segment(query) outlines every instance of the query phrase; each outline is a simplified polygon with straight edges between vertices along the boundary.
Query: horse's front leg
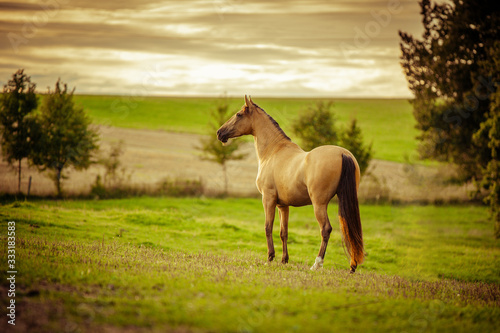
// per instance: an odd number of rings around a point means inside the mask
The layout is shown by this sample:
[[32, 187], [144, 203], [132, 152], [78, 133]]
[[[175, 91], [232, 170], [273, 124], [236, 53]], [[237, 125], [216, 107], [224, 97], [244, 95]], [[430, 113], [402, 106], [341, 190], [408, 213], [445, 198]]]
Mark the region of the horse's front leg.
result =
[[288, 230], [289, 206], [278, 206], [278, 208], [280, 219], [280, 237], [282, 241], [283, 253], [282, 259], [282, 263], [284, 264], [288, 263], [289, 257], [287, 248]]
[[266, 196], [264, 194], [263, 199], [263, 203], [265, 214], [265, 229], [267, 241], [268, 251], [268, 261], [270, 262], [274, 259], [275, 255], [274, 245], [273, 240], [272, 234], [276, 208], [276, 202], [275, 198]]

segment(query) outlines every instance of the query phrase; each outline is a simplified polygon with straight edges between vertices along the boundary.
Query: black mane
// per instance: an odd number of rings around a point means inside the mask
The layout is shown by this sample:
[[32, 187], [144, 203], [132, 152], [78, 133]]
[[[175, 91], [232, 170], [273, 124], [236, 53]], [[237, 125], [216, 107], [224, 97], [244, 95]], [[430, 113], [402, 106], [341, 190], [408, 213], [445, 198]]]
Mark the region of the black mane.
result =
[[258, 104], [253, 103], [254, 106], [258, 108], [262, 111], [268, 116], [272, 123], [279, 131], [287, 140], [291, 141], [291, 140], [282, 129], [279, 125], [277, 121], [272, 118], [267, 112], [257, 105]]

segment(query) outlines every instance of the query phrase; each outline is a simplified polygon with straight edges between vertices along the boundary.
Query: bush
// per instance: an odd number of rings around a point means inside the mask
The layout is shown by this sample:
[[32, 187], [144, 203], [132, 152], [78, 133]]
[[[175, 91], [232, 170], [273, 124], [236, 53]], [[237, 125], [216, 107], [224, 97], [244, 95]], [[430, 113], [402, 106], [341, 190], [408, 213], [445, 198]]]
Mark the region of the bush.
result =
[[302, 147], [304, 150], [309, 151], [321, 145], [336, 145], [338, 142], [338, 131], [335, 125], [336, 119], [333, 113], [330, 109], [334, 104], [331, 102], [326, 103], [320, 102], [313, 107], [309, 107], [292, 125], [292, 132], [301, 139]]
[[203, 184], [200, 180], [178, 179], [163, 179], [154, 186], [125, 183], [120, 183], [119, 185], [107, 186], [102, 182], [102, 177], [99, 175], [92, 186], [90, 194], [92, 198], [101, 199], [116, 199], [141, 196], [160, 196], [183, 197], [195, 197], [203, 195], [205, 190]]
[[361, 130], [357, 125], [357, 120], [353, 118], [350, 124], [345, 130], [340, 133], [340, 140], [339, 145], [349, 150], [356, 158], [358, 162], [360, 169], [361, 173], [364, 173], [368, 167], [369, 163], [372, 158], [372, 148], [373, 142], [366, 146], [364, 145]]
[[315, 107], [309, 107], [292, 125], [292, 130], [294, 134], [300, 138], [303, 150], [309, 151], [321, 145], [339, 145], [351, 151], [356, 158], [360, 167], [361, 174], [365, 172], [373, 155], [372, 150], [372, 142], [368, 145], [364, 144], [361, 130], [357, 125], [357, 119], [352, 119], [348, 127], [340, 130], [336, 127], [336, 118], [333, 111], [329, 110], [334, 106], [332, 102], [325, 103], [320, 101]]
[[203, 184], [201, 180], [177, 179], [165, 179], [158, 183], [157, 192], [158, 194], [162, 195], [179, 197], [184, 196], [201, 196], [204, 192], [204, 188]]

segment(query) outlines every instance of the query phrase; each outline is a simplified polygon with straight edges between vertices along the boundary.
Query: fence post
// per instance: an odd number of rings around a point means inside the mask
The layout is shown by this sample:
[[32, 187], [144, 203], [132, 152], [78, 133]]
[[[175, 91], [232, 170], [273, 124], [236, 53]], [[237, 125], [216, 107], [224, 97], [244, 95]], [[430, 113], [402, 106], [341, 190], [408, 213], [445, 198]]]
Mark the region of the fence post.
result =
[[32, 181], [32, 176], [30, 176], [29, 179], [28, 188], [27, 195], [29, 198], [30, 192]]

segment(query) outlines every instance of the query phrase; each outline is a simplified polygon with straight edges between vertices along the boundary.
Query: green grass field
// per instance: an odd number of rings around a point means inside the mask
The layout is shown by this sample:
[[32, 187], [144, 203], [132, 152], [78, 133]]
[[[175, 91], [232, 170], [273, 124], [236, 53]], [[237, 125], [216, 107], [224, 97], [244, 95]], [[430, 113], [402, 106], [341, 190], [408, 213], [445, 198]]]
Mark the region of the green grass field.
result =
[[[206, 134], [206, 126], [210, 116], [210, 112], [214, 107], [216, 98], [147, 97], [113, 96], [91, 96], [77, 95], [74, 100], [84, 107], [96, 123], [121, 127], [147, 129]], [[364, 135], [366, 142], [373, 142], [375, 158], [400, 162], [405, 162], [405, 156], [415, 157], [417, 142], [415, 138], [417, 134], [411, 106], [407, 100], [399, 99], [335, 99], [333, 109], [337, 116], [339, 125], [346, 126], [347, 122], [353, 117], [357, 118]], [[274, 118], [278, 121], [287, 134], [293, 139], [293, 135], [290, 129], [292, 122], [300, 112], [317, 103], [320, 99], [294, 99], [262, 98], [255, 97], [254, 100]], [[243, 104], [243, 98], [237, 99], [232, 98], [230, 102], [231, 110], [237, 111]]]
[[[5, 202], [0, 207], [0, 255], [6, 259], [7, 221], [16, 221], [16, 249], [18, 329], [42, 332], [156, 331], [235, 332], [329, 332], [342, 330], [372, 332], [497, 332], [500, 315], [500, 241], [494, 239], [486, 208], [473, 206], [361, 206], [361, 212], [367, 257], [354, 276], [348, 273], [348, 262], [341, 245], [336, 216], [336, 207], [332, 204], [329, 213], [334, 227], [323, 270], [314, 272], [309, 270], [319, 249], [319, 230], [311, 207], [291, 209], [289, 233], [290, 264], [267, 263], [262, 207], [259, 199], [135, 198], [126, 200]], [[280, 256], [279, 223], [275, 224], [275, 243], [278, 260]], [[6, 270], [1, 268], [2, 289], [7, 289]], [[0, 327], [6, 327], [4, 314]], [[5, 296], [0, 307], [5, 308]]]

